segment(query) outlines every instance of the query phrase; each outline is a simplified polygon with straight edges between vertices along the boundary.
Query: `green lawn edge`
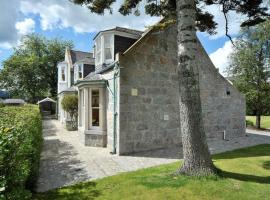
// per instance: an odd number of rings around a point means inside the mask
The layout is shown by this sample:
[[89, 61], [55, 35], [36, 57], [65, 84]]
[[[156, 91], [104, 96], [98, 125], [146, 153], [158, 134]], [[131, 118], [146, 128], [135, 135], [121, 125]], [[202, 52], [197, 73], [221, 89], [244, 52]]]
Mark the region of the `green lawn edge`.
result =
[[180, 162], [152, 167], [131, 172], [122, 173], [118, 175], [112, 176], [97, 180], [81, 183], [34, 195], [33, 199], [38, 200], [80, 200], [103, 199], [186, 199], [190, 200], [197, 199], [239, 199], [269, 199], [270, 193], [270, 144], [264, 144], [218, 154], [213, 156], [213, 160], [215, 164], [222, 172], [220, 176], [207, 177], [203, 178], [198, 178], [183, 176], [173, 176], [172, 173], [179, 167]]

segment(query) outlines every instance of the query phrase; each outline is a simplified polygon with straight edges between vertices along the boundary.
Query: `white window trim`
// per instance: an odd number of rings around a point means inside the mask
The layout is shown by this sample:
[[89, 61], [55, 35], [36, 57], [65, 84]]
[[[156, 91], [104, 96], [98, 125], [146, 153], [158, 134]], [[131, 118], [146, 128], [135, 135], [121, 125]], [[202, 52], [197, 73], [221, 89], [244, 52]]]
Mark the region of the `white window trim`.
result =
[[[67, 66], [63, 65], [60, 65], [59, 68], [59, 83], [66, 83], [67, 81]], [[64, 67], [65, 81], [62, 80], [62, 70]]]
[[[76, 64], [74, 67], [74, 82], [78, 82], [76, 81], [83, 79], [84, 75], [84, 64]], [[79, 76], [79, 66], [81, 66], [82, 77], [80, 79]]]
[[[95, 47], [95, 64], [96, 66], [100, 65], [104, 64], [102, 63], [108, 64], [114, 61], [115, 52], [114, 51], [114, 33], [104, 33], [100, 35], [96, 38]], [[112, 58], [110, 59], [105, 60], [105, 44], [104, 40], [105, 42], [104, 36], [109, 36], [111, 37], [110, 41], [110, 45], [112, 56]], [[101, 53], [101, 57], [100, 62], [97, 62], [97, 53], [101, 52], [99, 53]], [[97, 51], [97, 42], [100, 38], [100, 51]]]

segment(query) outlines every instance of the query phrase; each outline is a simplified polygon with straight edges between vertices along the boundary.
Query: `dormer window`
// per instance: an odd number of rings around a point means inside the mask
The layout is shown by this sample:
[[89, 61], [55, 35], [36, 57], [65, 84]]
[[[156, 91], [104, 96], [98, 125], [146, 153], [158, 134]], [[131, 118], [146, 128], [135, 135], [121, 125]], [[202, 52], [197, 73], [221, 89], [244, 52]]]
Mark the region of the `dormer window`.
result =
[[65, 66], [61, 66], [60, 71], [61, 69], [60, 74], [60, 80], [63, 82], [67, 81], [66, 80], [66, 73]]
[[78, 79], [84, 78], [83, 77], [83, 68], [81, 63], [78, 67]]
[[76, 64], [74, 68], [74, 82], [76, 82], [81, 79], [83, 78], [83, 64]]
[[112, 37], [113, 39], [112, 35], [104, 35], [104, 45], [105, 63], [107, 62], [105, 61], [112, 61], [113, 55], [112, 56], [113, 52], [112, 53], [113, 45], [113, 41]]
[[112, 34], [103, 34], [96, 38], [95, 47], [95, 51], [94, 49], [95, 54], [95, 58], [96, 66], [98, 65], [102, 65], [103, 63], [108, 64], [112, 62], [113, 60], [114, 50], [113, 46], [114, 40], [114, 35]]

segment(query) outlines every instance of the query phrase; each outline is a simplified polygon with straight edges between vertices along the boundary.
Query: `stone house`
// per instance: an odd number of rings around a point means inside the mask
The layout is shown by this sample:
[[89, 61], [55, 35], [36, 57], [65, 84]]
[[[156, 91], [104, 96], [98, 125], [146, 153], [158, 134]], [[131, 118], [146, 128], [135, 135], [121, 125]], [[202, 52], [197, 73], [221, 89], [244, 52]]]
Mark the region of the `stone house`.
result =
[[[99, 32], [94, 39], [94, 70], [87, 75], [79, 78], [67, 87], [66, 91], [71, 90], [78, 93], [79, 101], [79, 110], [78, 129], [81, 140], [85, 145], [109, 148], [113, 153], [122, 154], [168, 147], [168, 146], [181, 144], [181, 133], [179, 127], [180, 122], [179, 111], [179, 86], [177, 74], [177, 47], [176, 40], [177, 32], [175, 24], [161, 30], [150, 29], [144, 32], [117, 27], [112, 29]], [[245, 99], [218, 71], [198, 40], [198, 61], [204, 126], [208, 139], [231, 139], [245, 135]], [[62, 63], [58, 66], [61, 70]], [[61, 71], [59, 77], [61, 78]]]
[[58, 66], [58, 106], [57, 104], [58, 112], [58, 118], [63, 124], [67, 120], [69, 120], [69, 117], [67, 113], [62, 109], [61, 105], [61, 101], [64, 95], [67, 94], [77, 94], [77, 90], [74, 86], [74, 82], [75, 82], [80, 79], [85, 78], [89, 73], [94, 71], [95, 69], [95, 65], [92, 53], [85, 52], [79, 51], [71, 50], [68, 48], [66, 48], [65, 53], [65, 59], [64, 61], [59, 63]]

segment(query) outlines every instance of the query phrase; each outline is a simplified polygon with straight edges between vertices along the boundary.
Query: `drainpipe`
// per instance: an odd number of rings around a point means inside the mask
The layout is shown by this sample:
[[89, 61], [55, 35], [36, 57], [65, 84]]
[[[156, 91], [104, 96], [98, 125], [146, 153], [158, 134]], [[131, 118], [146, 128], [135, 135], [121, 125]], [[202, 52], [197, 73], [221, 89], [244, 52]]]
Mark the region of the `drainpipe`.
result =
[[117, 109], [117, 95], [116, 80], [117, 76], [118, 78], [119, 72], [119, 67], [118, 63], [115, 63], [114, 69], [113, 86], [113, 91], [114, 89], [113, 94], [114, 94], [113, 97], [114, 106], [113, 119], [113, 152], [111, 153], [116, 154], [117, 142], [117, 123], [116, 125], [117, 119], [117, 114], [118, 116]]
[[119, 64], [117, 63], [116, 62], [114, 66], [113, 83], [113, 90], [112, 92], [107, 81], [107, 87], [108, 88], [110, 92], [113, 97], [113, 149], [111, 153], [112, 154], [116, 154], [117, 144], [117, 114], [118, 116], [117, 109], [117, 87], [116, 80], [118, 76], [119, 78]]

